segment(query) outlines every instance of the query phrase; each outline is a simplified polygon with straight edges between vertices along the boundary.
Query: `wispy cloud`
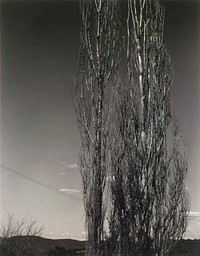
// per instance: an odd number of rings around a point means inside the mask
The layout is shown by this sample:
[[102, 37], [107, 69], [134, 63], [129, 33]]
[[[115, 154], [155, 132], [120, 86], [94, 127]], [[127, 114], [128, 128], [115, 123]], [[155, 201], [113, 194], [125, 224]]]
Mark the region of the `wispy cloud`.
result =
[[194, 219], [190, 219], [189, 222], [185, 235], [185, 238], [188, 239], [199, 239], [200, 237], [200, 225], [199, 220]]
[[62, 188], [58, 191], [66, 193], [71, 193], [69, 194], [74, 193], [79, 193], [80, 191], [76, 189]]
[[191, 220], [200, 221], [200, 212], [196, 211], [190, 211], [189, 214], [189, 220]]
[[70, 171], [78, 169], [79, 165], [78, 167], [78, 164], [74, 163], [75, 164], [69, 164], [66, 162], [60, 162], [60, 165], [64, 166], [64, 170], [63, 170], [58, 174], [62, 176], [65, 175], [66, 175], [70, 172], [68, 171], [72, 170]]
[[185, 238], [188, 239], [199, 239], [200, 237], [200, 212], [196, 211], [190, 211], [188, 215], [189, 215], [189, 220], [187, 229], [185, 234]]
[[69, 164], [66, 162], [60, 162], [60, 164], [67, 168], [72, 169], [77, 169], [78, 168], [78, 164], [74, 163], [75, 164]]
[[189, 214], [189, 216], [200, 216], [200, 212], [196, 211], [190, 211]]
[[76, 237], [74, 235], [69, 233], [70, 232], [65, 232], [60, 234], [62, 235], [60, 236], [70, 238]]

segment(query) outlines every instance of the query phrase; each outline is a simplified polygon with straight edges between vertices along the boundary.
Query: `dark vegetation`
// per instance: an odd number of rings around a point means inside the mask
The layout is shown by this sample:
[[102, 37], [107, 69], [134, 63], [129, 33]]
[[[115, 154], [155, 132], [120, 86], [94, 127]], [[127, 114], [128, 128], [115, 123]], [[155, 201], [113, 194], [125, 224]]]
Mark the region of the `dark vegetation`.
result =
[[[40, 239], [40, 248], [43, 248], [43, 252], [42, 256], [47, 256], [45, 255], [52, 256], [74, 256], [76, 255], [83, 256], [85, 255], [84, 250], [85, 241], [77, 241], [68, 239], [64, 240], [58, 240], [44, 239], [43, 237], [41, 241]], [[200, 240], [180, 240], [175, 247], [170, 256], [199, 256], [200, 254]], [[43, 241], [45, 244], [44, 248], [41, 243]], [[56, 253], [60, 252], [60, 254], [56, 254]], [[54, 247], [54, 249], [50, 249], [48, 248], [53, 248]], [[55, 247], [53, 246], [57, 244]], [[55, 255], [54, 253], [51, 252], [55, 252]]]
[[174, 249], [170, 255], [171, 256], [195, 256], [200, 255], [200, 240], [193, 240], [187, 239], [189, 240], [180, 240], [176, 245]]
[[[27, 252], [26, 256], [32, 255], [39, 256], [72, 256], [77, 255], [82, 256], [84, 255], [85, 241], [80, 241], [68, 239], [49, 239], [37, 236], [31, 236], [27, 238], [30, 244], [29, 248], [29, 252]], [[23, 236], [20, 237], [11, 237], [7, 239], [11, 241], [12, 242], [17, 241], [18, 245], [23, 244], [25, 237]], [[14, 250], [16, 251], [10, 254], [8, 255], [10, 256], [23, 256], [18, 254], [18, 250]], [[7, 256], [7, 253], [6, 255], [2, 249], [0, 256]], [[0, 244], [2, 244], [3, 238], [0, 239]]]
[[[29, 237], [29, 240], [33, 246], [37, 248], [37, 253], [34, 254], [37, 256], [84, 256], [85, 254], [85, 241], [80, 241], [69, 239], [56, 239], [58, 240], [51, 239], [41, 238], [43, 237], [31, 236], [33, 237]], [[199, 256], [200, 254], [200, 240], [180, 240], [175, 247], [170, 256]], [[21, 239], [25, 239], [22, 237], [17, 237], [18, 241]], [[31, 248], [30, 246], [30, 250], [32, 250]]]

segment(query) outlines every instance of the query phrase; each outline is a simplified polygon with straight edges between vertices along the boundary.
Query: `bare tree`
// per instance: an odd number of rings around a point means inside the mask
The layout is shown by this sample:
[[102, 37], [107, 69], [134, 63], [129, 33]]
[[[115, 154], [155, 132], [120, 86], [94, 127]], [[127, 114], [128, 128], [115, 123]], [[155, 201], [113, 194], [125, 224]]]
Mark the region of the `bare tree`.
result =
[[107, 122], [109, 110], [108, 105], [111, 88], [109, 85], [118, 63], [119, 53], [118, 47], [119, 27], [119, 10], [118, 1], [102, 0], [90, 0], [86, 1], [82, 0], [80, 5], [82, 22], [81, 29], [81, 42], [78, 75], [76, 81], [76, 112], [82, 140], [82, 145], [80, 155], [80, 171], [82, 176], [83, 186], [84, 201], [86, 216], [87, 237], [88, 241], [86, 248], [86, 256], [103, 255], [102, 242], [104, 238], [105, 207], [104, 198], [107, 174], [107, 165], [106, 160], [108, 147], [106, 138], [107, 134]]
[[13, 215], [9, 215], [8, 218], [7, 222], [2, 224], [1, 226], [0, 233], [1, 240], [0, 241], [0, 255], [5, 256], [31, 256], [38, 255], [36, 248], [34, 248], [33, 241], [31, 240], [32, 236], [40, 236], [43, 228], [41, 227], [37, 227], [36, 225], [36, 221], [35, 221], [30, 218], [26, 217], [20, 220], [16, 220]]
[[[188, 199], [184, 184], [187, 171], [187, 160], [185, 154], [179, 150], [178, 130], [171, 112], [170, 95], [170, 88], [173, 81], [173, 72], [170, 58], [164, 44], [163, 35], [165, 9], [159, 4], [159, 0], [127, 0], [128, 6], [126, 41], [127, 78], [122, 83], [116, 73], [119, 59], [119, 7], [117, 1], [90, 0], [81, 2], [81, 13], [82, 17], [81, 40], [79, 67], [76, 83], [76, 112], [82, 140], [82, 146], [80, 156], [80, 170], [82, 177], [88, 239], [86, 250], [86, 256], [101, 255], [139, 255], [143, 256], [152, 255], [167, 256], [177, 240], [183, 236], [187, 225]], [[111, 194], [109, 204], [104, 203], [107, 191], [106, 184], [110, 186]], [[104, 237], [105, 221], [106, 214], [108, 218], [109, 232]], [[102, 248], [106, 243], [106, 251]]]
[[185, 155], [180, 149], [177, 127], [174, 123], [170, 105], [170, 88], [173, 81], [173, 73], [170, 58], [164, 45], [163, 34], [165, 9], [160, 5], [158, 0], [151, 1], [141, 0], [128, 0], [127, 37], [126, 57], [127, 61], [127, 81], [119, 84], [113, 96], [113, 117], [116, 121], [116, 125], [110, 131], [113, 138], [111, 154], [112, 185], [112, 204], [110, 222], [111, 231], [109, 236], [114, 237], [115, 244], [119, 241], [118, 251], [119, 255], [157, 255], [161, 256], [168, 255], [177, 240], [181, 238], [186, 230], [187, 220], [187, 214], [189, 209], [188, 198], [185, 188], [185, 179], [187, 171], [187, 159]]

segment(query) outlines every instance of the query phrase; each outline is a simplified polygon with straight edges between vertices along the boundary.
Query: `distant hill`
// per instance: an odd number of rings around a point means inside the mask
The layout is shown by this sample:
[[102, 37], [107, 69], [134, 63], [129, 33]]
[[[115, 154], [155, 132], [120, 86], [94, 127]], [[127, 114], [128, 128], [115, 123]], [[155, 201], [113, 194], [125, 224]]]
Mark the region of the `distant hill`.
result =
[[[33, 237], [30, 239], [33, 239], [33, 243], [36, 247], [37, 245], [37, 251], [39, 251], [41, 256], [47, 256], [49, 251], [53, 249], [55, 249], [55, 247], [64, 247], [66, 251], [72, 252], [71, 251], [77, 252], [82, 251], [85, 249], [85, 241], [81, 241], [70, 239], [49, 239], [41, 237]], [[72, 253], [69, 253], [69, 255], [72, 255]]]
[[[52, 250], [54, 250], [56, 247], [63, 248], [67, 251], [67, 256], [69, 255], [70, 256], [78, 255], [80, 256], [84, 255], [85, 243], [85, 241], [81, 241], [69, 239], [50, 239], [37, 236], [30, 236], [29, 235], [28, 240], [33, 246], [34, 250], [36, 247], [37, 253], [38, 251], [38, 256], [47, 256], [49, 251]], [[18, 239], [18, 242], [20, 238], [21, 239], [23, 240], [25, 238], [23, 236], [19, 237], [12, 237], [8, 239]], [[0, 237], [0, 243], [1, 241], [2, 237], [1, 239]]]
[[[67, 251], [67, 255], [65, 256], [82, 256], [84, 255], [85, 245], [85, 241], [81, 241], [69, 239], [49, 239], [41, 237], [34, 236], [28, 238], [31, 239], [31, 243], [36, 247], [39, 254], [38, 256], [48, 256], [48, 251], [53, 250], [57, 247], [63, 248]], [[200, 256], [200, 240], [182, 240], [177, 243], [177, 244], [170, 256]]]

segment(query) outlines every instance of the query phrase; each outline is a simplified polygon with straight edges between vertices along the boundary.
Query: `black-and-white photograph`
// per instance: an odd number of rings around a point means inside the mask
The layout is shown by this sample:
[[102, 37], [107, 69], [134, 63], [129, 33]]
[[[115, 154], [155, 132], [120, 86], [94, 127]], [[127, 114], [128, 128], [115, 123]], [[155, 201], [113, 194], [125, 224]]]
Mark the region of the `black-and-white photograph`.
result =
[[0, 256], [195, 256], [200, 255], [200, 4], [199, 0], [1, 0], [1, 47], [0, 142], [1, 146], [0, 161]]

